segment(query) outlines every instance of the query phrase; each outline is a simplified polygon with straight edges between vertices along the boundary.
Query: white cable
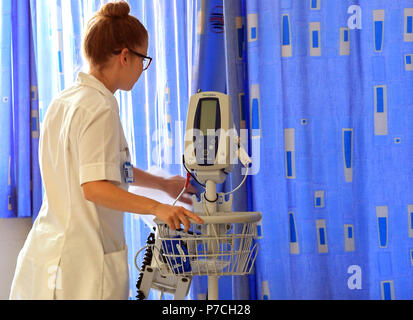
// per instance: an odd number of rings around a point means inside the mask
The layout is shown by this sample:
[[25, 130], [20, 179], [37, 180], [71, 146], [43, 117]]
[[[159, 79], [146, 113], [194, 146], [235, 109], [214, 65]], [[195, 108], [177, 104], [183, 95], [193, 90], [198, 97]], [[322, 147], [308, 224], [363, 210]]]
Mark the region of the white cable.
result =
[[209, 216], [210, 216], [210, 214], [207, 208], [205, 200], [206, 194], [206, 192], [202, 200], [202, 201], [206, 215]]
[[146, 245], [139, 250], [135, 255], [134, 261], [135, 267], [140, 271], [138, 272], [143, 273], [144, 271], [140, 269], [137, 263], [137, 258], [140, 252], [141, 252], [145, 249], [149, 247], [151, 247], [153, 246], [148, 244]]
[[225, 193], [224, 192], [224, 196], [231, 194], [235, 192], [241, 188], [241, 187], [245, 182], [248, 176], [248, 172], [249, 168], [247, 166], [246, 169], [245, 175], [241, 183], [233, 190], [229, 192]]
[[[204, 209], [207, 216], [210, 216], [210, 214], [207, 208], [206, 204], [205, 200], [206, 202], [206, 193], [205, 193], [202, 201], [203, 203]], [[219, 238], [214, 224], [211, 224], [212, 228], [214, 232], [216, 241], [217, 241], [218, 247], [219, 249]]]
[[178, 196], [174, 201], [172, 205], [173, 206], [175, 206], [177, 202], [183, 194], [185, 192], [186, 188], [184, 187], [181, 192]]

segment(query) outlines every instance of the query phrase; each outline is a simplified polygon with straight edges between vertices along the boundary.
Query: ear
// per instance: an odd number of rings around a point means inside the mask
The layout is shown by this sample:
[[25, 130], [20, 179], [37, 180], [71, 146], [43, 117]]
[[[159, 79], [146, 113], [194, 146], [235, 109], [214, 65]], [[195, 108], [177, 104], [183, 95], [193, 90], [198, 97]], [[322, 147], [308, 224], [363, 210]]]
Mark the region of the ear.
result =
[[120, 62], [122, 65], [126, 65], [126, 64], [128, 60], [129, 50], [126, 48], [124, 48], [121, 53], [120, 56]]

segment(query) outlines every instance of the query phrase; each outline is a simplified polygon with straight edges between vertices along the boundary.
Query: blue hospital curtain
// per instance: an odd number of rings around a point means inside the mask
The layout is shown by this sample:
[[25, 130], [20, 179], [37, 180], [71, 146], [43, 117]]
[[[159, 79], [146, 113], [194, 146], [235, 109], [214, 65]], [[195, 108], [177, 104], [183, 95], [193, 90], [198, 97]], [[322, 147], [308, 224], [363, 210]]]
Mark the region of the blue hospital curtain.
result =
[[410, 183], [412, 179], [413, 134], [409, 124], [413, 117], [413, 5], [409, 0], [390, 1], [374, 0], [349, 1], [345, 0], [279, 0], [275, 1], [241, 0], [225, 2], [225, 11], [228, 89], [234, 101], [239, 101], [241, 110], [240, 118], [248, 129], [249, 150], [255, 158], [259, 158], [259, 167], [250, 177], [248, 206], [250, 210], [263, 212], [262, 233], [255, 273], [255, 290], [257, 299], [413, 299], [413, 193]]
[[30, 5], [28, 0], [17, 1], [5, 0], [0, 2], [0, 73], [0, 104], [1, 108], [0, 117], [0, 124], [2, 131], [0, 138], [0, 218], [30, 217], [39, 210], [41, 203], [41, 183], [38, 165], [37, 152], [39, 132], [37, 86], [33, 38], [33, 29], [31, 24]]
[[[140, 169], [149, 170], [157, 167], [172, 175], [185, 175], [182, 163], [184, 131], [186, 124], [186, 116], [190, 96], [199, 90], [226, 92], [225, 60], [224, 17], [223, 0], [198, 0], [194, 1], [145, 1], [141, 2], [129, 1], [132, 13], [141, 20], [150, 33], [148, 55], [154, 59], [150, 68], [146, 71], [130, 93], [120, 93], [121, 111], [125, 131], [130, 127], [129, 142], [135, 155], [134, 161]], [[135, 257], [136, 253], [144, 246], [151, 229], [146, 221], [133, 214], [125, 214], [125, 232], [129, 250], [130, 272], [130, 299], [136, 299], [136, 282], [139, 276], [139, 271], [135, 266], [135, 261], [140, 268], [144, 252]], [[239, 288], [232, 289], [234, 283], [241, 282], [244, 296], [248, 298], [248, 279], [241, 279], [230, 277], [221, 277], [220, 282], [220, 299], [232, 299]], [[207, 278], [195, 276], [193, 280], [188, 299], [205, 299], [207, 295]], [[220, 188], [228, 189], [239, 184], [238, 176], [234, 181], [230, 181]], [[247, 209], [241, 198], [237, 205], [242, 212]], [[159, 299], [158, 295], [152, 290], [149, 299]], [[163, 299], [172, 299], [171, 295], [165, 294]], [[246, 190], [241, 188], [240, 194]]]
[[[130, 135], [130, 145], [133, 144], [135, 158], [134, 160], [138, 167], [145, 170], [156, 168], [162, 169], [170, 175], [185, 175], [182, 162], [184, 135], [189, 98], [200, 89], [204, 91], [212, 90], [225, 92], [225, 72], [223, 6], [222, 0], [198, 1], [130, 1], [132, 13], [142, 21], [149, 33], [149, 44], [148, 55], [154, 58], [151, 66], [143, 75], [130, 93], [122, 93], [122, 102], [128, 101], [134, 105], [130, 109], [125, 102], [121, 104], [121, 113], [127, 114], [129, 125], [133, 131]], [[130, 299], [136, 299], [136, 282], [139, 276], [139, 271], [135, 266], [135, 258], [137, 266], [140, 267], [144, 252], [137, 257], [134, 256], [144, 245], [152, 228], [136, 215], [125, 214], [125, 232], [129, 249], [130, 273]], [[207, 290], [206, 285], [207, 277], [194, 277], [188, 299], [205, 299]], [[223, 280], [222, 293], [227, 299], [231, 299], [231, 278]], [[158, 295], [152, 290], [149, 299], [159, 299]], [[163, 299], [172, 299], [171, 295], [165, 294]]]
[[[74, 82], [78, 73], [82, 68], [84, 63], [81, 56], [81, 39], [85, 14], [91, 15], [93, 8], [89, 8], [84, 1], [46, 0], [41, 1], [35, 0], [30, 0], [30, 21], [33, 31], [33, 48], [35, 57], [29, 66], [36, 72], [34, 89], [32, 94], [36, 99], [36, 110], [33, 114], [33, 123], [38, 124], [40, 130], [43, 120], [44, 115], [53, 98], [61, 91], [71, 86]], [[40, 193], [40, 197], [44, 195], [44, 190], [41, 184], [40, 172], [36, 179], [36, 190]], [[38, 140], [39, 132], [37, 132], [36, 138], [36, 143], [33, 147], [37, 169], [38, 167]], [[33, 211], [33, 220], [37, 217], [41, 204], [41, 200], [37, 209]]]
[[[246, 184], [234, 194], [233, 211], [259, 211], [264, 215], [259, 229], [263, 237], [256, 241], [260, 247], [252, 276], [220, 277], [219, 299], [413, 299], [413, 196], [409, 183], [413, 175], [411, 163], [413, 140], [409, 124], [413, 117], [413, 6], [410, 0], [240, 0], [146, 1], [130, 0], [131, 13], [139, 18], [149, 31], [149, 54], [154, 60], [131, 92], [117, 92], [124, 132], [129, 144], [134, 164], [144, 170], [161, 170], [171, 175], [185, 175], [182, 167], [183, 139], [189, 97], [199, 89], [221, 91], [231, 96], [235, 125], [253, 162]], [[82, 34], [87, 22], [106, 0], [1, 0], [0, 5], [0, 96], [2, 133], [0, 137], [0, 217], [36, 217], [41, 204], [42, 189], [37, 157], [38, 139], [43, 117], [51, 101], [59, 92], [72, 85], [79, 71], [87, 71], [87, 66], [81, 55]], [[139, 272], [135, 266], [135, 254], [144, 246], [151, 229], [148, 221], [129, 213], [125, 213], [125, 233], [129, 250], [130, 299], [135, 299]], [[207, 292], [205, 277], [194, 277], [189, 299], [205, 299]], [[219, 190], [230, 191], [244, 178], [239, 164]], [[149, 299], [158, 299], [153, 292]]]

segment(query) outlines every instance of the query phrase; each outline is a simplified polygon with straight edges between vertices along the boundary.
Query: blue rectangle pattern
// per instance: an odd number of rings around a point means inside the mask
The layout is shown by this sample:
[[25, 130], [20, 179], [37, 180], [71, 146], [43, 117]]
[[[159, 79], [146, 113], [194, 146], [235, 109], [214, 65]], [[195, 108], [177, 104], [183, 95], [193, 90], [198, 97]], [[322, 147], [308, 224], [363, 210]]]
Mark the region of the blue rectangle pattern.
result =
[[377, 113], [383, 113], [384, 111], [384, 91], [382, 87], [378, 87], [377, 89], [376, 87], [376, 91], [377, 107]]
[[325, 232], [324, 228], [319, 228], [319, 233], [320, 245], [324, 245], [326, 244], [325, 239]]
[[291, 151], [287, 151], [287, 175], [288, 177], [292, 177], [292, 153]]
[[290, 234], [290, 242], [294, 243], [297, 242], [296, 232], [295, 225], [294, 217], [292, 213], [290, 213], [289, 216]]
[[313, 49], [314, 48], [318, 48], [319, 46], [319, 34], [317, 30], [314, 31], [312, 31]]
[[312, 0], [311, 3], [311, 8], [316, 9], [317, 7], [317, 0]]
[[252, 129], [260, 129], [259, 120], [259, 102], [257, 98], [254, 98], [252, 102]]
[[290, 41], [289, 20], [288, 16], [283, 16], [283, 26], [282, 43], [284, 45], [290, 45]]
[[346, 168], [350, 169], [352, 165], [352, 132], [350, 131], [345, 131], [344, 134], [344, 140], [345, 160]]
[[256, 27], [252, 27], [251, 30], [251, 37], [252, 39], [256, 39]]
[[238, 29], [238, 54], [239, 58], [241, 58], [243, 57], [244, 43], [244, 25], [243, 27]]
[[36, 131], [38, 130], [37, 125], [37, 118], [33, 117], [32, 120], [32, 131]]
[[386, 247], [387, 245], [387, 218], [385, 217], [378, 217], [378, 222], [379, 236], [380, 246], [382, 247]]
[[374, 25], [375, 27], [375, 47], [376, 51], [381, 51], [382, 49], [383, 30], [383, 21], [375, 21]]
[[410, 228], [413, 229], [413, 212], [410, 212]]
[[390, 282], [384, 282], [383, 285], [383, 296], [384, 300], [389, 300], [393, 299], [391, 297], [391, 286]]

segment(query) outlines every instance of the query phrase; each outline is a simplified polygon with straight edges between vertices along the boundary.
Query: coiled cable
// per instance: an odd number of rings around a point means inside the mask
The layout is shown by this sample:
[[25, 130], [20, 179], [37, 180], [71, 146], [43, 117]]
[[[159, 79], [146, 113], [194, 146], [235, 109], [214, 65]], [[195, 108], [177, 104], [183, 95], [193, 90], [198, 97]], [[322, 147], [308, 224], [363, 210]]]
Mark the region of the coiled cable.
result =
[[[153, 253], [152, 248], [155, 243], [155, 233], [150, 233], [147, 239], [146, 244], [146, 248], [145, 253], [142, 264], [140, 270], [139, 268], [137, 269], [141, 271], [138, 278], [136, 285], [137, 290], [137, 294], [136, 298], [139, 300], [143, 300], [145, 299], [145, 295], [144, 294], [140, 289], [140, 288], [144, 274], [145, 267], [151, 265], [153, 256]], [[135, 266], [136, 264], [136, 256], [135, 258]], [[155, 232], [155, 227], [154, 230]]]

